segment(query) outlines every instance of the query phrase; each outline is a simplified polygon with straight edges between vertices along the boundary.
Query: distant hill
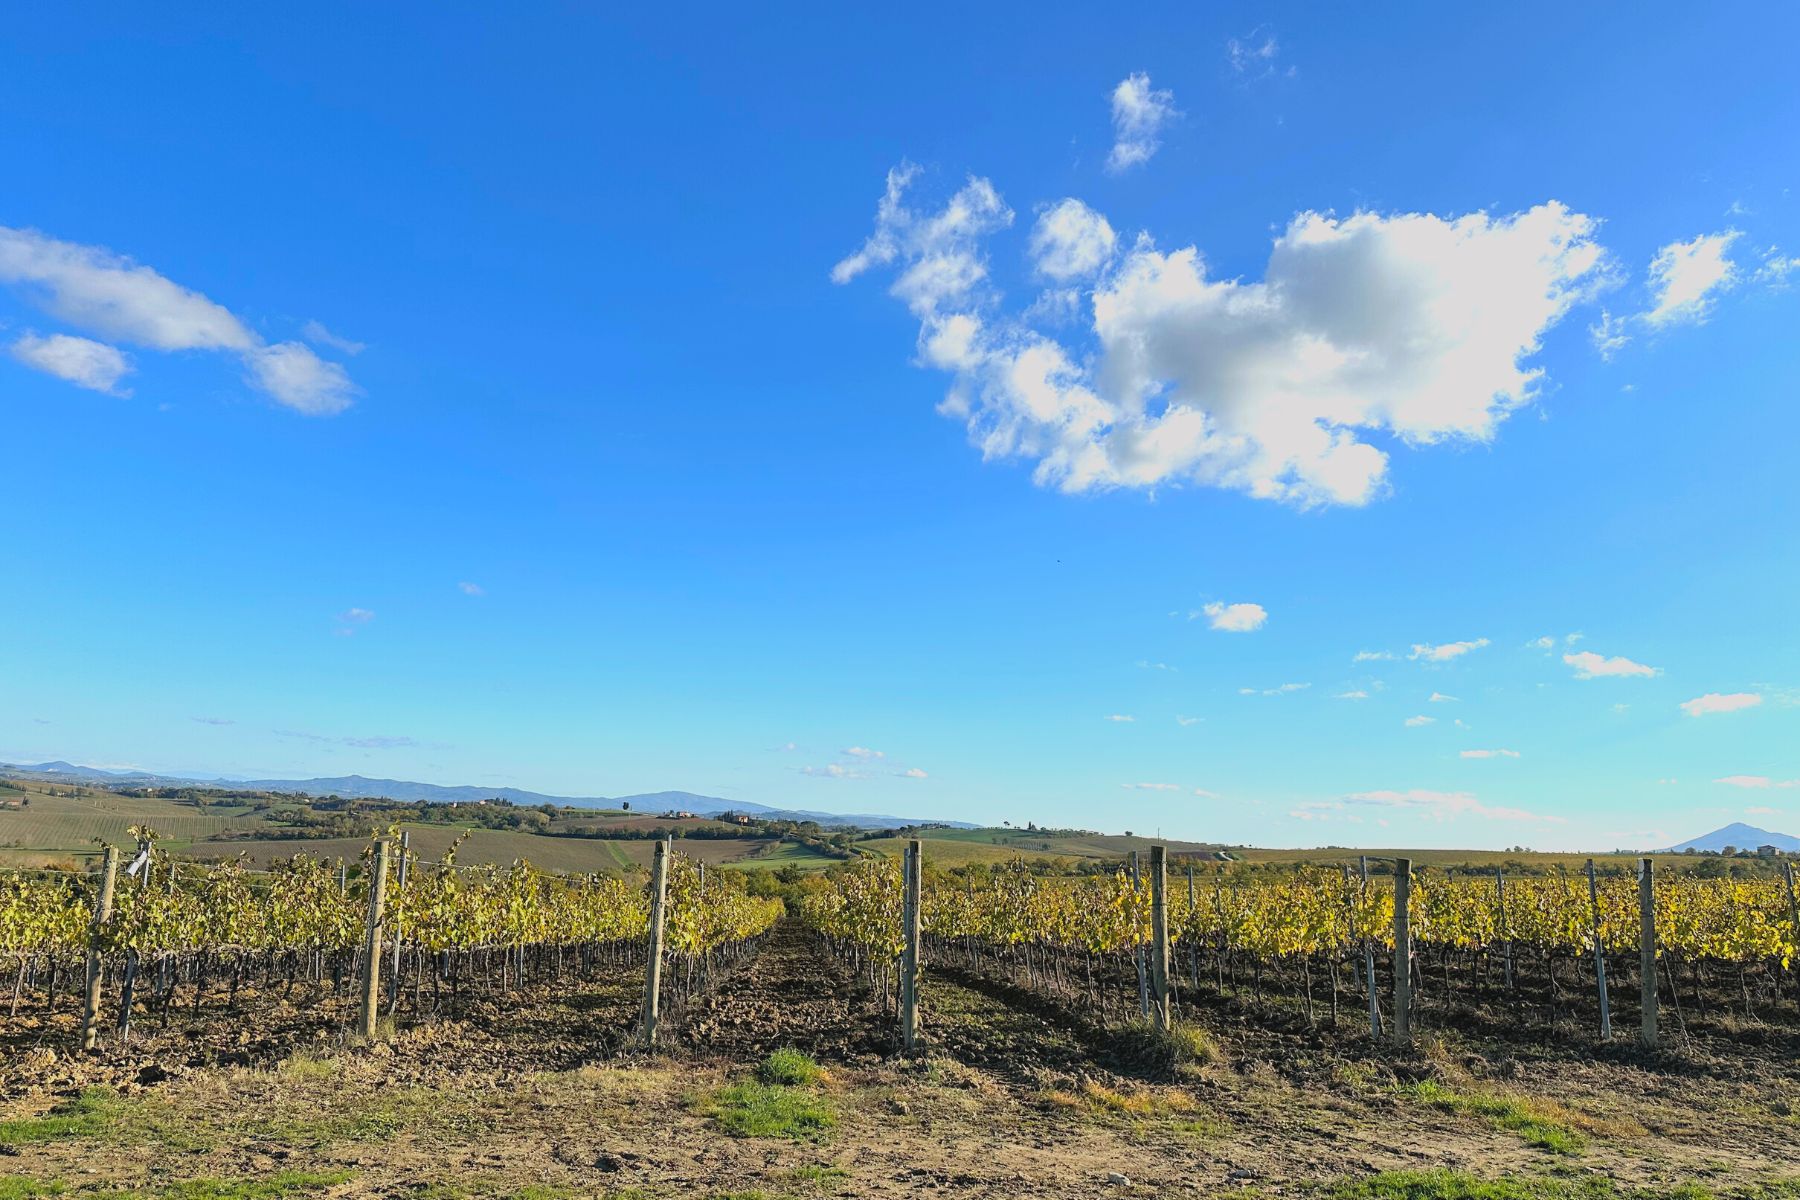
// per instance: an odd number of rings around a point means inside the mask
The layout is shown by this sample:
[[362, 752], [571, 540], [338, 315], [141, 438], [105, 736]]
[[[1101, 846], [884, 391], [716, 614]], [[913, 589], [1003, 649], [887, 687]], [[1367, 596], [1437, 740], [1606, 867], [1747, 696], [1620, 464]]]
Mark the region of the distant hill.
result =
[[[103, 787], [230, 787], [248, 790], [316, 796], [395, 800], [404, 802], [463, 803], [499, 798], [520, 806], [552, 805], [603, 808], [629, 807], [638, 812], [686, 811], [704, 817], [732, 811], [771, 820], [813, 821], [823, 825], [878, 829], [897, 828], [924, 823], [925, 819], [876, 814], [839, 814], [810, 810], [791, 810], [680, 791], [666, 791], [615, 797], [571, 797], [537, 793], [510, 787], [451, 786], [354, 775], [293, 780], [271, 779], [252, 780], [163, 776], [149, 773], [108, 771], [59, 761], [26, 765], [0, 764], [0, 773], [31, 779], [74, 782]], [[974, 828], [965, 822], [935, 822], [959, 828]]]
[[1762, 829], [1738, 822], [1658, 852], [1663, 853], [1681, 853], [1691, 849], [1697, 852], [1719, 852], [1728, 846], [1753, 851], [1764, 845], [1769, 845], [1788, 853], [1800, 853], [1800, 838], [1785, 834]]

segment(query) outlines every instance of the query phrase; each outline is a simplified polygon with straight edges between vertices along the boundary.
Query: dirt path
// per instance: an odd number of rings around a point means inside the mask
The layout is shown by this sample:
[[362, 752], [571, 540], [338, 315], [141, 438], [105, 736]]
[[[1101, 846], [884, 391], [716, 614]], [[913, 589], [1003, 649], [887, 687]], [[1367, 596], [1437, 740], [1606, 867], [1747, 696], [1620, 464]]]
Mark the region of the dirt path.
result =
[[825, 953], [815, 936], [797, 921], [789, 918], [775, 925], [754, 957], [710, 992], [691, 1001], [680, 1034], [686, 1045], [701, 1052], [750, 1059], [784, 1046], [796, 1047], [825, 1061], [842, 1061], [879, 1055], [893, 1050], [893, 1036], [869, 988], [854, 978], [846, 966]]

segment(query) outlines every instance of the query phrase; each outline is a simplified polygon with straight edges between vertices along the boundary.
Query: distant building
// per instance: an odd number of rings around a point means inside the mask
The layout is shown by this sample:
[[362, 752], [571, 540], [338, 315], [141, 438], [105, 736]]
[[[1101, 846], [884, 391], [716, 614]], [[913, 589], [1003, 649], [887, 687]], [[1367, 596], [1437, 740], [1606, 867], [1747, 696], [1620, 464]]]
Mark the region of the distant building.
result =
[[1756, 856], [1763, 858], [1768, 858], [1779, 857], [1784, 853], [1781, 849], [1773, 845], [1765, 844], [1756, 848]]

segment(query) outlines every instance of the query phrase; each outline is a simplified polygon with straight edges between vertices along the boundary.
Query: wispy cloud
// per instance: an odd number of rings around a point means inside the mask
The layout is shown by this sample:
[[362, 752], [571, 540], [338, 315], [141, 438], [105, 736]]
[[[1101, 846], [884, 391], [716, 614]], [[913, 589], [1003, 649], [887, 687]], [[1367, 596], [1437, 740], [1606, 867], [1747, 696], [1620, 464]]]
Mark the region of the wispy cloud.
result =
[[[1226, 45], [1227, 60], [1234, 74], [1245, 79], [1265, 78], [1278, 73], [1279, 44], [1275, 36], [1264, 27], [1259, 27], [1243, 38], [1229, 38]], [[1284, 73], [1291, 76], [1296, 72], [1290, 66]]]
[[1475, 639], [1441, 644], [1414, 644], [1409, 655], [1410, 659], [1434, 663], [1439, 663], [1451, 661], [1473, 651], [1490, 645], [1489, 639], [1483, 637]]
[[1563, 662], [1575, 669], [1575, 678], [1583, 680], [1614, 677], [1653, 677], [1660, 673], [1659, 669], [1619, 656], [1608, 658], [1591, 651], [1563, 655]]
[[1344, 700], [1364, 700], [1369, 698], [1369, 694], [1366, 690], [1355, 689], [1336, 694], [1333, 698]]
[[1127, 789], [1166, 792], [1174, 792], [1183, 790], [1180, 785], [1168, 783], [1160, 783], [1140, 782], [1123, 784], [1120, 786]]
[[1178, 725], [1185, 728], [1202, 722], [1206, 719], [1202, 717], [1179, 715], [1179, 713], [1175, 718]]
[[1660, 249], [1651, 262], [1648, 275], [1655, 304], [1642, 317], [1653, 327], [1706, 320], [1717, 295], [1737, 284], [1739, 273], [1728, 252], [1740, 235], [1735, 229], [1718, 233], [1698, 236], [1689, 241], [1668, 244]]
[[1107, 170], [1116, 173], [1147, 162], [1159, 149], [1163, 127], [1177, 115], [1173, 93], [1166, 89], [1153, 89], [1148, 75], [1139, 71], [1130, 75], [1116, 86], [1111, 97], [1114, 144], [1107, 160]]
[[1116, 723], [1131, 723], [1136, 721], [1135, 715], [1124, 714], [1111, 714], [1106, 717], [1105, 720]]
[[279, 737], [315, 743], [367, 749], [387, 749], [417, 747], [423, 744], [410, 736], [379, 735], [359, 736], [331, 736], [301, 731], [275, 730], [274, 734]]
[[1767, 789], [1774, 788], [1787, 789], [1800, 788], [1800, 779], [1775, 780], [1768, 776], [1758, 775], [1739, 774], [1718, 778], [1713, 782], [1733, 787], [1749, 789]]
[[191, 721], [211, 726], [229, 726], [235, 724], [234, 720], [220, 717], [200, 716], [190, 717]]
[[1518, 759], [1521, 755], [1519, 751], [1510, 749], [1468, 749], [1460, 751], [1460, 757], [1467, 759], [1489, 759], [1499, 757]]
[[1260, 604], [1244, 602], [1228, 604], [1213, 602], [1205, 605], [1199, 612], [1207, 618], [1212, 629], [1229, 632], [1247, 632], [1259, 629], [1267, 622], [1267, 612]]
[[843, 754], [851, 758], [866, 761], [880, 760], [887, 756], [882, 751], [861, 746], [852, 746], [844, 749]]
[[1459, 698], [1435, 691], [1428, 698], [1428, 703], [1450, 703], [1459, 702]]
[[342, 637], [354, 636], [358, 628], [368, 625], [375, 619], [376, 614], [371, 610], [359, 607], [352, 607], [337, 615], [338, 626], [335, 632]]
[[1393, 653], [1386, 651], [1369, 651], [1365, 650], [1355, 653], [1352, 662], [1359, 663], [1373, 661], [1394, 661], [1396, 657]]
[[1411, 717], [1406, 718], [1403, 723], [1405, 727], [1413, 728], [1426, 726], [1435, 722], [1436, 718], [1425, 715], [1416, 715]]
[[1555, 823], [1566, 823], [1566, 818], [1535, 813], [1518, 808], [1483, 804], [1473, 793], [1413, 789], [1405, 791], [1381, 790], [1353, 793], [1344, 798], [1345, 804], [1415, 811], [1435, 821], [1460, 816], [1471, 816], [1489, 820]]
[[476, 597], [484, 596], [486, 593], [483, 587], [475, 583], [467, 581], [462, 581], [457, 584], [458, 589], [467, 596]]
[[341, 366], [321, 359], [301, 342], [268, 343], [237, 316], [200, 293], [182, 287], [153, 270], [103, 248], [57, 240], [38, 231], [0, 226], [0, 282], [22, 289], [30, 300], [72, 326], [108, 339], [164, 352], [201, 350], [231, 353], [243, 363], [248, 381], [281, 404], [307, 416], [334, 415], [349, 407], [357, 390]]
[[1763, 696], [1755, 693], [1709, 693], [1683, 702], [1678, 706], [1690, 716], [1695, 717], [1733, 712], [1757, 706], [1763, 703]]
[[315, 344], [352, 356], [360, 355], [366, 348], [366, 344], [336, 335], [317, 320], [309, 320], [302, 326], [302, 336]]
[[27, 333], [15, 340], [10, 347], [12, 355], [21, 363], [84, 388], [116, 396], [129, 397], [132, 392], [117, 385], [132, 369], [129, 359], [114, 347], [94, 340], [62, 334], [43, 336]]
[[1239, 694], [1249, 696], [1277, 696], [1296, 692], [1308, 689], [1313, 685], [1309, 682], [1288, 682], [1273, 687], [1261, 689], [1245, 687], [1239, 689]]
[[810, 777], [840, 780], [861, 779], [866, 778], [865, 773], [853, 767], [837, 763], [831, 763], [820, 766], [802, 766], [798, 768], [799, 773]]
[[925, 779], [929, 777], [926, 771], [916, 767], [910, 767], [896, 773], [898, 776], [911, 779]]

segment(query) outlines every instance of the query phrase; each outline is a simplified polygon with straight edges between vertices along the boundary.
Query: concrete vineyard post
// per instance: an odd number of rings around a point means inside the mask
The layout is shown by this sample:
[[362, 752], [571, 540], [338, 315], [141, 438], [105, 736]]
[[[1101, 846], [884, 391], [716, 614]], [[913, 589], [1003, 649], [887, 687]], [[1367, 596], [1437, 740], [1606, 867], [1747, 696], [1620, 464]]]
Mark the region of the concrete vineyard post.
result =
[[1602, 936], [1601, 913], [1598, 899], [1594, 860], [1588, 859], [1585, 869], [1589, 885], [1592, 916], [1592, 932], [1597, 989], [1599, 1003], [1600, 1037], [1603, 1041], [1612, 1039], [1612, 1030], [1608, 989], [1606, 977], [1605, 950]]
[[[1141, 1017], [1148, 1019], [1150, 1015], [1150, 1002], [1147, 973], [1146, 953], [1143, 945], [1136, 940], [1137, 936], [1134, 930], [1133, 956], [1136, 972]], [[1135, 907], [1141, 886], [1140, 853], [1134, 849], [1129, 853], [1129, 871], [1133, 894], [1133, 917], [1135, 922]]]
[[[1383, 1031], [1376, 985], [1374, 940], [1366, 935], [1362, 938], [1363, 964], [1372, 1037], [1378, 1039]], [[1364, 855], [1359, 857], [1360, 886], [1365, 898], [1368, 888], [1368, 858]]]
[[1404, 1048], [1411, 1045], [1411, 948], [1409, 910], [1411, 859], [1401, 858], [1395, 861], [1394, 873], [1393, 1028], [1393, 1041], [1398, 1046]]
[[1151, 846], [1150, 857], [1151, 891], [1151, 920], [1152, 938], [1150, 968], [1151, 1010], [1156, 1029], [1167, 1032], [1171, 1024], [1171, 1010], [1169, 976], [1169, 945], [1167, 899], [1166, 847], [1159, 844]]
[[908, 841], [903, 862], [903, 924], [904, 942], [902, 960], [901, 1032], [904, 1049], [910, 1053], [917, 1048], [919, 1029], [918, 993], [920, 965], [922, 866], [922, 844], [917, 838]]
[[645, 992], [642, 1019], [642, 1034], [646, 1047], [654, 1049], [660, 1012], [660, 987], [662, 972], [662, 943], [666, 916], [667, 874], [670, 843], [667, 839], [655, 842], [652, 870]]
[[1639, 886], [1640, 918], [1640, 999], [1641, 1019], [1640, 1042], [1646, 1049], [1655, 1049], [1658, 1043], [1658, 991], [1656, 971], [1657, 957], [1653, 869], [1652, 859], [1644, 856], [1641, 860]]
[[111, 920], [118, 863], [117, 847], [107, 846], [104, 853], [100, 887], [92, 919], [86, 965], [85, 994], [82, 1027], [82, 1050], [93, 1051], [97, 1045], [97, 1027], [101, 997], [104, 934]]
[[376, 840], [370, 878], [359, 1028], [359, 1034], [365, 1040], [374, 1038], [379, 1011], [381, 970], [389, 847], [386, 839]]

